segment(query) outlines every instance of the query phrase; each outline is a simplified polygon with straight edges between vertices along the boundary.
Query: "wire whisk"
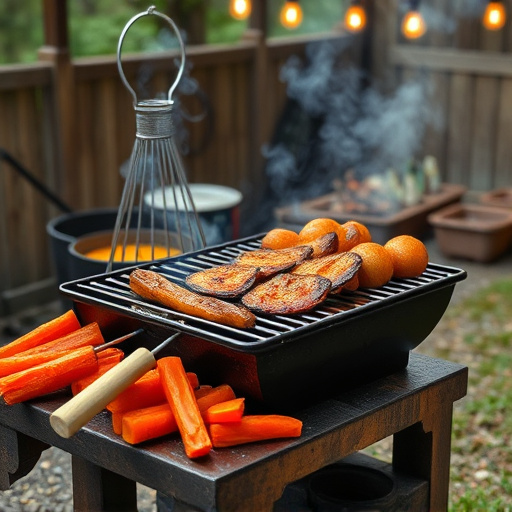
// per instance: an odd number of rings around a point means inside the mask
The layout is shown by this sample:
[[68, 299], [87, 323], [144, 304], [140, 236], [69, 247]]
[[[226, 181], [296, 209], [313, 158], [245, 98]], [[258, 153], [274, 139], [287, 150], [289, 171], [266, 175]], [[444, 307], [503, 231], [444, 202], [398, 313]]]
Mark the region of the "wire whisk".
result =
[[[110, 256], [107, 267], [108, 273], [117, 262], [129, 262], [150, 261], [204, 248], [206, 240], [188, 183], [184, 166], [174, 138], [175, 130], [173, 115], [174, 102], [172, 95], [180, 80], [185, 67], [185, 51], [184, 44], [177, 27], [171, 18], [159, 12], [153, 6], [135, 16], [127, 23], [120, 36], [117, 52], [117, 64], [122, 81], [132, 96], [136, 120], [136, 137], [131, 156], [114, 229]], [[122, 45], [127, 32], [134, 22], [146, 15], [156, 15], [167, 21], [175, 32], [180, 47], [181, 63], [175, 80], [169, 89], [167, 99], [152, 99], [139, 101], [135, 92], [125, 77], [121, 61]]]

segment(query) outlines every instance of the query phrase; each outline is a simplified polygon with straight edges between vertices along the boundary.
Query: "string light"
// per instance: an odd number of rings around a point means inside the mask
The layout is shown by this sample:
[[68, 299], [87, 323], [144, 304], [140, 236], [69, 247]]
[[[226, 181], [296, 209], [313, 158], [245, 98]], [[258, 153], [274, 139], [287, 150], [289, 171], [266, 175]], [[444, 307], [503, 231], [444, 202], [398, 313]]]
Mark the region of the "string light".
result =
[[366, 13], [364, 9], [360, 4], [359, 0], [352, 0], [351, 4], [347, 10], [345, 16], [345, 26], [348, 31], [353, 32], [359, 32], [365, 28], [366, 24]]
[[426, 30], [426, 25], [424, 20], [419, 11], [419, 0], [410, 0], [410, 7], [408, 11], [404, 17], [402, 22], [401, 29], [404, 36], [409, 39], [415, 39], [419, 38], [425, 34]]
[[246, 19], [250, 15], [252, 7], [251, 0], [230, 0], [229, 9], [230, 15], [234, 18], [238, 20], [242, 20]]
[[280, 20], [282, 25], [286, 28], [291, 29], [295, 29], [301, 24], [303, 16], [302, 10], [298, 1], [299, 0], [287, 0], [281, 10], [280, 15]]
[[500, 30], [505, 25], [506, 19], [506, 12], [505, 7], [502, 1], [490, 0], [487, 5], [484, 13], [482, 21], [485, 28], [489, 30]]

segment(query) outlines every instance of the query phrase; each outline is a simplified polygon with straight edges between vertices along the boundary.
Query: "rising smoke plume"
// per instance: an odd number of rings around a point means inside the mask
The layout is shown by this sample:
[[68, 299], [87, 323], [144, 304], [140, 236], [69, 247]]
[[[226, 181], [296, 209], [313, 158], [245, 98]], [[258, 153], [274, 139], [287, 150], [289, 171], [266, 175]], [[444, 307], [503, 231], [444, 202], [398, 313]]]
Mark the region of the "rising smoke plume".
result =
[[281, 71], [281, 78], [287, 83], [288, 103], [273, 140], [263, 151], [266, 161], [266, 172], [268, 183], [269, 208], [317, 196], [332, 190], [333, 179], [342, 179], [347, 169], [354, 169], [360, 177], [385, 171], [389, 168], [403, 169], [413, 157], [423, 157], [422, 146], [427, 126], [439, 129], [443, 121], [441, 113], [434, 103], [432, 84], [424, 77], [403, 83], [391, 95], [380, 92], [376, 84], [369, 83], [363, 71], [350, 64], [339, 64], [347, 43], [340, 45], [328, 41], [308, 45], [306, 65], [296, 57], [290, 58]]

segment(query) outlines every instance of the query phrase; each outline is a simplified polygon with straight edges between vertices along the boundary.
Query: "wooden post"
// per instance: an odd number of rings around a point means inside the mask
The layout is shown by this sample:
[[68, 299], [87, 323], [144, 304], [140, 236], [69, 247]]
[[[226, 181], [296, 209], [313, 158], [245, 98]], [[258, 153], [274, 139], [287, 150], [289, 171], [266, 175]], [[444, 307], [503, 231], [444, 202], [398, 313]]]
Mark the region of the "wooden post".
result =
[[249, 29], [243, 38], [254, 43], [254, 57], [251, 81], [252, 86], [249, 99], [251, 103], [250, 114], [251, 119], [249, 129], [250, 137], [249, 160], [252, 193], [244, 201], [244, 208], [248, 211], [258, 211], [258, 206], [262, 200], [262, 196], [265, 190], [264, 160], [262, 154], [262, 147], [266, 140], [265, 120], [268, 113], [266, 107], [266, 102], [268, 83], [268, 52], [265, 34], [257, 29]]
[[252, 10], [249, 22], [250, 29], [254, 29], [260, 31], [266, 39], [268, 30], [267, 15], [267, 0], [254, 0]]
[[55, 126], [55, 159], [56, 165], [55, 178], [59, 188], [60, 195], [64, 197], [66, 202], [70, 204], [79, 205], [79, 199], [78, 188], [72, 183], [79, 181], [71, 179], [75, 167], [76, 147], [75, 124], [76, 120], [75, 109], [75, 92], [73, 68], [69, 51], [67, 24], [67, 15], [66, 0], [43, 0], [44, 30], [44, 45], [39, 49], [38, 54], [39, 59], [53, 63], [53, 98]]

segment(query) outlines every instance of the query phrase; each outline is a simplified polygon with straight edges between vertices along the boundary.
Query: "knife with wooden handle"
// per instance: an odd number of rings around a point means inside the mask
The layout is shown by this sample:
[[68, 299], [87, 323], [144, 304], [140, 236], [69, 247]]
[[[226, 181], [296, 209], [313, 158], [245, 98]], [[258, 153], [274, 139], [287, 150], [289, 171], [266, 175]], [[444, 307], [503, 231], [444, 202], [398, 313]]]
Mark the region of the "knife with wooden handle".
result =
[[[166, 339], [151, 351], [144, 347], [140, 347], [119, 363], [51, 414], [50, 423], [54, 431], [62, 437], [69, 438], [101, 411], [120, 393], [150, 370], [156, 367], [155, 355], [181, 333], [176, 333]], [[120, 342], [121, 337], [114, 342]], [[144, 331], [140, 329], [134, 333]], [[129, 337], [135, 334], [131, 333]]]

